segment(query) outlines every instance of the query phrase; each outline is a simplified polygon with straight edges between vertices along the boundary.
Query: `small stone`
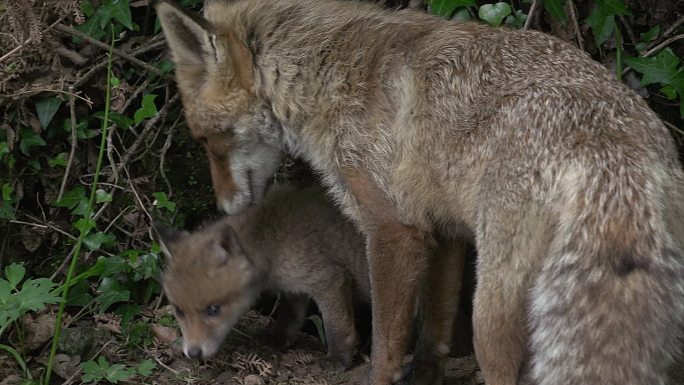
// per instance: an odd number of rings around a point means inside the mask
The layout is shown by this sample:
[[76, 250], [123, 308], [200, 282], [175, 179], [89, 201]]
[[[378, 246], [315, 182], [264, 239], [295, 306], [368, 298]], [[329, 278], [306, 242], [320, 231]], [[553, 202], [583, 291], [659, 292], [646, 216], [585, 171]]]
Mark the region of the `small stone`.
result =
[[243, 383], [245, 385], [262, 385], [265, 383], [263, 379], [259, 376], [255, 375], [248, 375], [244, 378]]

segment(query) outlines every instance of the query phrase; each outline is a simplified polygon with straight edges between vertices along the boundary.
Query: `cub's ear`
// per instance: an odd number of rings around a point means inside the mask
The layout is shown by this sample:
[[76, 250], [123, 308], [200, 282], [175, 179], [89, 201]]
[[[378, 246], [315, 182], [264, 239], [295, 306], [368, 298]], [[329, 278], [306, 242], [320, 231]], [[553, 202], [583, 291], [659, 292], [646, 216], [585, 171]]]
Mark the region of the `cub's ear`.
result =
[[224, 265], [230, 260], [245, 262], [243, 268], [248, 266], [250, 262], [244, 252], [244, 250], [237, 234], [230, 225], [225, 224], [220, 226], [220, 234], [214, 245], [216, 261], [219, 267], [220, 266]]
[[163, 252], [167, 259], [173, 258], [173, 251], [174, 245], [178, 243], [182, 238], [188, 234], [186, 231], [179, 231], [174, 229], [159, 221], [155, 220], [152, 223], [150, 230], [150, 235], [153, 240], [159, 243], [162, 252]]
[[160, 0], [156, 6], [156, 11], [161, 23], [162, 29], [172, 53], [173, 59], [177, 65], [206, 65], [216, 62], [219, 55], [215, 42], [216, 38], [208, 21], [198, 15], [182, 9], [180, 5], [171, 0]]

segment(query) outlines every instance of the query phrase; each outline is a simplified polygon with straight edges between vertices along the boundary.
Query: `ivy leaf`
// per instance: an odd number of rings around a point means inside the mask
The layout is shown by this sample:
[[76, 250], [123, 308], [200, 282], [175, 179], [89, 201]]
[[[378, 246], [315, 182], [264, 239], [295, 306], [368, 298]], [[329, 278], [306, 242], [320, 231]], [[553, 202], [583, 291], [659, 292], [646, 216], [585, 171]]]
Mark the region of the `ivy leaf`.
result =
[[99, 312], [102, 313], [106, 311], [110, 306], [116, 303], [124, 301], [128, 301], [130, 298], [130, 292], [127, 290], [121, 289], [117, 286], [107, 282], [111, 282], [110, 278], [103, 278], [99, 289], [102, 293], [94, 300], [100, 304]]
[[660, 32], [660, 26], [656, 25], [648, 31], [640, 34], [641, 41], [646, 42], [650, 42], [652, 41], [659, 36]]
[[476, 6], [475, 0], [433, 0], [429, 2], [429, 9], [431, 13], [445, 18], [449, 18], [454, 12], [457, 8], [465, 6]]
[[128, 0], [113, 0], [109, 6], [111, 7], [111, 18], [112, 18], [118, 21], [123, 25], [130, 30], [133, 30], [132, 18], [131, 11]]
[[96, 203], [111, 202], [112, 200], [112, 194], [108, 193], [102, 189], [98, 189], [95, 191], [96, 195]]
[[597, 0], [597, 5], [600, 10], [606, 14], [611, 15], [629, 15], [630, 13], [628, 9], [622, 0]]
[[55, 97], [48, 97], [36, 101], [35, 105], [37, 114], [42, 127], [46, 129], [53, 118], [55, 114], [59, 108], [62, 102], [61, 100]]
[[567, 22], [567, 16], [564, 10], [565, 0], [542, 0], [543, 5], [546, 11], [557, 20], [559, 20], [564, 26]]
[[609, 15], [599, 9], [595, 9], [585, 21], [585, 22], [591, 26], [595, 41], [598, 46], [602, 44], [612, 35], [615, 28], [615, 20], [614, 15]]
[[654, 83], [660, 83], [664, 85], [670, 85], [678, 76], [677, 66], [681, 60], [668, 48], [662, 50], [656, 55], [652, 57], [633, 57], [624, 59], [629, 66], [636, 71], [642, 74], [641, 85], [643, 86]]
[[100, 249], [103, 244], [115, 242], [116, 238], [113, 234], [101, 232], [96, 233], [90, 234], [83, 238], [83, 242], [89, 250], [94, 251]]
[[156, 192], [152, 194], [155, 198], [155, 200], [152, 204], [161, 209], [164, 208], [171, 212], [174, 212], [176, 208], [176, 204], [168, 199], [168, 198], [164, 192]]
[[66, 167], [68, 163], [68, 154], [65, 152], [63, 152], [58, 154], [53, 158], [48, 160], [48, 163], [50, 167], [54, 167], [59, 166]]
[[78, 186], [66, 192], [59, 200], [54, 202], [53, 205], [56, 207], [63, 207], [67, 208], [72, 209], [78, 205], [85, 196], [85, 188], [82, 186]]
[[95, 221], [91, 219], [81, 218], [74, 225], [74, 227], [80, 231], [80, 232], [89, 233], [91, 229], [95, 227]]
[[47, 143], [40, 136], [29, 129], [22, 129], [20, 132], [20, 150], [24, 155], [29, 156], [31, 148], [37, 146], [46, 146]]
[[134, 120], [135, 124], [139, 124], [142, 120], [156, 116], [158, 112], [156, 105], [154, 103], [154, 99], [158, 96], [154, 94], [148, 94], [143, 96], [142, 103], [142, 107], [135, 112], [134, 116]]
[[478, 13], [479, 18], [494, 26], [499, 26], [506, 17], [511, 14], [511, 7], [508, 3], [500, 2], [495, 4], [485, 4], [480, 7]]
[[0, 159], [5, 155], [9, 153], [10, 153], [9, 146], [7, 142], [6, 141], [2, 141], [1, 143], [0, 141]]
[[527, 17], [526, 13], [525, 15], [522, 10], [517, 10], [517, 11], [506, 18], [505, 23], [507, 25], [511, 25], [517, 28], [522, 28], [524, 25], [527, 18]]

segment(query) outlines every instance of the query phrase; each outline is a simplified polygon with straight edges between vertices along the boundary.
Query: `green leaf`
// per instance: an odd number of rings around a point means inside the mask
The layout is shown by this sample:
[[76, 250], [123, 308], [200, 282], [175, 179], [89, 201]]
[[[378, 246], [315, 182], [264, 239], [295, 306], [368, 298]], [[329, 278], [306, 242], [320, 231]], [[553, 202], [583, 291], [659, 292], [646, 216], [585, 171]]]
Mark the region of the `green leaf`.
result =
[[[129, 117], [113, 111], [109, 111], [109, 118], [110, 122], [116, 124], [117, 126], [125, 129], [130, 127], [135, 121]], [[94, 116], [103, 117], [103, 111], [98, 113], [94, 114]]]
[[656, 56], [650, 57], [637, 57], [625, 58], [624, 61], [633, 69], [643, 75], [641, 82], [643, 86], [654, 83], [660, 83], [663, 85], [669, 85], [675, 80], [678, 73], [677, 66], [681, 60], [668, 48], [660, 51]]
[[54, 167], [59, 166], [66, 167], [68, 163], [68, 157], [69, 153], [63, 152], [57, 155], [53, 158], [48, 160], [48, 163], [50, 167]]
[[660, 33], [660, 27], [661, 26], [657, 25], [644, 33], [640, 33], [640, 40], [643, 42], [647, 43], [652, 41], [658, 37]]
[[506, 18], [505, 23], [506, 25], [510, 25], [515, 27], [518, 28], [522, 28], [527, 18], [527, 17], [526, 13], [525, 15], [522, 10], [517, 10], [517, 11]]
[[627, 15], [630, 13], [628, 9], [622, 0], [597, 0], [597, 5], [599, 9], [603, 12], [608, 15]]
[[63, 207], [71, 209], [77, 206], [81, 200], [85, 198], [85, 190], [84, 186], [78, 186], [66, 192], [59, 200], [54, 202], [52, 206], [59, 207]]
[[613, 33], [615, 29], [615, 19], [613, 15], [609, 15], [599, 9], [595, 9], [590, 15], [585, 21], [585, 22], [591, 26], [596, 44], [599, 46], [605, 42]]
[[675, 88], [671, 85], [667, 85], [667, 86], [660, 88], [660, 92], [665, 95], [668, 100], [675, 100], [677, 96], [677, 93]]
[[9, 153], [10, 153], [9, 147], [7, 142], [3, 141], [1, 142], [0, 143], [0, 159], [5, 155]]
[[[10, 286], [9, 282], [4, 279], [0, 278], [0, 303], [7, 303], [10, 297], [12, 288]], [[2, 322], [0, 322], [0, 325], [2, 325]]]
[[35, 133], [31, 130], [25, 128], [20, 131], [20, 150], [24, 155], [29, 156], [31, 148], [37, 146], [46, 146], [47, 143], [39, 135]]
[[95, 221], [91, 219], [81, 218], [74, 225], [75, 228], [84, 233], [89, 233], [91, 229], [95, 227]]
[[76, 26], [75, 28], [81, 32], [93, 38], [98, 40], [105, 36], [105, 32], [100, 26], [101, 16], [97, 13], [87, 19], [85, 23]]
[[135, 124], [139, 124], [142, 120], [156, 116], [158, 112], [156, 105], [154, 103], [154, 99], [158, 96], [154, 94], [148, 94], [143, 96], [142, 103], [142, 107], [135, 112], [134, 116], [134, 120]]
[[89, 199], [85, 197], [83, 197], [77, 205], [71, 210], [71, 214], [75, 216], [79, 216], [84, 218], [89, 216], [90, 212], [89, 207], [88, 209], [89, 203]]
[[566, 0], [542, 0], [543, 5], [546, 11], [552, 16], [559, 21], [564, 25], [567, 23], [567, 16], [564, 10], [564, 7]]
[[511, 14], [512, 9], [510, 5], [504, 2], [500, 2], [495, 4], [485, 4], [480, 7], [478, 13], [479, 18], [494, 26], [499, 26], [506, 17]]
[[100, 232], [96, 232], [98, 233], [93, 233], [88, 235], [84, 237], [83, 242], [89, 250], [94, 251], [98, 250], [104, 244], [113, 243], [117, 238], [112, 234]]
[[176, 204], [168, 199], [168, 198], [164, 192], [156, 192], [152, 194], [155, 198], [155, 200], [152, 205], [154, 205], [160, 209], [164, 208], [171, 212], [174, 212], [176, 208]]
[[120, 81], [118, 77], [112, 75], [110, 79], [110, 83], [112, 87], [118, 87], [120, 85]]
[[156, 363], [149, 359], [147, 359], [140, 362], [137, 368], [137, 371], [141, 376], [146, 377], [150, 376], [153, 372], [153, 371], [156, 367]]
[[459, 7], [451, 18], [452, 21], [457, 22], [464, 22], [469, 21], [473, 19], [473, 17], [469, 11], [468, 8], [464, 7]]
[[133, 304], [124, 304], [115, 309], [114, 313], [121, 316], [121, 325], [123, 329], [127, 328], [130, 322], [136, 315], [140, 314], [141, 309], [139, 305]]
[[671, 82], [672, 87], [676, 90], [679, 97], [680, 113], [680, 117], [684, 119], [684, 67], [680, 67], [677, 73], [672, 77]]
[[35, 105], [37, 114], [42, 127], [46, 129], [61, 105], [62, 101], [55, 97], [48, 97], [36, 101]]
[[475, 0], [433, 0], [429, 2], [429, 11], [433, 14], [447, 18], [451, 16], [457, 8], [467, 6], [476, 6]]
[[4, 183], [2, 186], [2, 199], [6, 201], [10, 201], [12, 200], [12, 196], [10, 195], [14, 192], [14, 187], [8, 183]]
[[25, 269], [21, 264], [13, 263], [5, 268], [5, 275], [11, 287], [16, 289], [21, 281], [24, 277], [25, 273]]
[[111, 7], [111, 18], [112, 18], [118, 21], [123, 25], [130, 30], [133, 30], [131, 11], [128, 0], [112, 0], [110, 7]]
[[96, 297], [95, 301], [100, 304], [99, 311], [101, 313], [103, 313], [112, 305], [119, 302], [128, 301], [130, 298], [130, 292], [127, 290], [115, 291], [117, 290], [109, 290]]
[[23, 311], [29, 310], [34, 311], [40, 310], [44, 308], [46, 304], [53, 304], [61, 302], [61, 297], [52, 293], [52, 289], [57, 285], [55, 283], [46, 278], [40, 278], [38, 279], [28, 279], [22, 286], [21, 292], [17, 293], [17, 298], [20, 304], [20, 308]]
[[72, 306], [78, 306], [80, 307], [85, 306], [90, 303], [93, 299], [93, 297], [90, 293], [90, 285], [85, 279], [81, 279], [74, 283], [71, 287], [68, 294], [67, 305]]
[[327, 346], [327, 342], [325, 336], [324, 330], [323, 323], [321, 319], [318, 315], [312, 315], [306, 318], [306, 319], [311, 321], [315, 326], [318, 334], [319, 339], [324, 347]]
[[111, 202], [112, 200], [112, 195], [104, 190], [102, 189], [97, 189], [95, 193], [96, 193], [96, 203]]
[[113, 364], [107, 372], [105, 378], [108, 382], [113, 383], [117, 383], [121, 381], [127, 380], [135, 375], [135, 369], [126, 366], [122, 364]]

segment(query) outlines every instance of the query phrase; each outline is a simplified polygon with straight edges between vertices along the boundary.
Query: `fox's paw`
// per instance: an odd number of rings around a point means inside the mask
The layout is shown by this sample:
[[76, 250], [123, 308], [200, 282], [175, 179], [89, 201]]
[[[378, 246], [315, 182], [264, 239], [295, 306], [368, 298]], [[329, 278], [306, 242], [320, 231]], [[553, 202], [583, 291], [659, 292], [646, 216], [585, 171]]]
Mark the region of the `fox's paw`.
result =
[[397, 385], [443, 385], [444, 369], [443, 358], [439, 357], [431, 357], [431, 359], [422, 359], [414, 357], [410, 362], [406, 364], [403, 368], [402, 378], [397, 383]]
[[294, 337], [282, 332], [278, 330], [272, 330], [262, 334], [260, 338], [260, 342], [265, 345], [275, 350], [281, 351], [285, 351], [289, 348], [293, 341]]
[[334, 358], [330, 357], [326, 357], [318, 361], [318, 363], [322, 370], [329, 372], [332, 371], [336, 372], [340, 372], [344, 371], [349, 368], [351, 364], [351, 360], [347, 359]]

